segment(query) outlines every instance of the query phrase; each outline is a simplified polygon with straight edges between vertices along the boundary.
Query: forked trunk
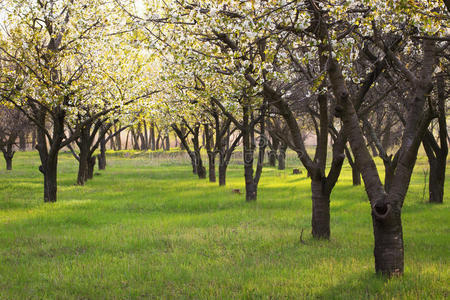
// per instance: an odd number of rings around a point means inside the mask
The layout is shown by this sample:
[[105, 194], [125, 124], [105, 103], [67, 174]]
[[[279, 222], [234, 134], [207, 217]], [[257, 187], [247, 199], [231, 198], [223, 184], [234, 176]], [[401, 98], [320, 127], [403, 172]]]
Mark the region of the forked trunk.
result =
[[330, 235], [330, 195], [324, 191], [324, 184], [319, 180], [311, 180], [312, 202], [312, 234], [314, 238], [321, 239], [329, 239]]

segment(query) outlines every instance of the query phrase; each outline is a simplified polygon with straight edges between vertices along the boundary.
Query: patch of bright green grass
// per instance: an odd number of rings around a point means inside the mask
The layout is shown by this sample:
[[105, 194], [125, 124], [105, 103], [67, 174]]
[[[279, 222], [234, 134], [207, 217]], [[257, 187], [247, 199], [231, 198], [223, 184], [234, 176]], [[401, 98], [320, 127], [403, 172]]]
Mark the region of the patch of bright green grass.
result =
[[[243, 166], [233, 165], [229, 167], [227, 186], [223, 187], [195, 178], [187, 161], [173, 156], [165, 160], [141, 154], [128, 159], [118, 155], [108, 154], [108, 169], [83, 186], [76, 186], [76, 163], [69, 154], [60, 155], [58, 203], [45, 205], [42, 200], [42, 177], [37, 168], [39, 164], [37, 153], [17, 153], [12, 172], [0, 171], [0, 299], [132, 299], [165, 298], [222, 299], [239, 298], [312, 299], [443, 299], [448, 297], [450, 277], [449, 266], [449, 179], [443, 205], [429, 205], [423, 197], [424, 175], [422, 170], [427, 167], [426, 158], [420, 156], [403, 211], [405, 250], [405, 275], [400, 278], [385, 279], [374, 275], [373, 240], [370, 210], [363, 188], [351, 186], [351, 170], [347, 164], [332, 195], [331, 206], [331, 241], [314, 241], [310, 234], [311, 203], [309, 181], [305, 174], [292, 176], [292, 168], [298, 164], [294, 157], [287, 161], [292, 165], [285, 172], [265, 167], [256, 203], [246, 203], [243, 195], [232, 194], [231, 189], [244, 189]], [[305, 244], [299, 242], [302, 229]]]

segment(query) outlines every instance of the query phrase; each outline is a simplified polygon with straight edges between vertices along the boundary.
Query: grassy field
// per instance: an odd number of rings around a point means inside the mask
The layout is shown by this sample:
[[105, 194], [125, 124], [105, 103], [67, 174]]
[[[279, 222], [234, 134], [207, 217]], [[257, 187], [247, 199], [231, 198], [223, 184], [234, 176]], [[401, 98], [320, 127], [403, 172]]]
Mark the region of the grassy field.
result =
[[[331, 223], [332, 237], [330, 241], [311, 240], [310, 230], [311, 202], [307, 175], [292, 175], [292, 167], [297, 167], [297, 161], [291, 158], [286, 172], [265, 167], [256, 203], [245, 203], [244, 195], [233, 194], [230, 190], [244, 187], [242, 165], [230, 165], [227, 188], [195, 179], [187, 163], [174, 156], [169, 159], [163, 156], [109, 154], [107, 170], [98, 175], [84, 187], [76, 186], [76, 163], [68, 153], [60, 156], [58, 202], [54, 204], [43, 204], [42, 177], [37, 168], [39, 164], [37, 153], [17, 153], [12, 172], [0, 171], [0, 299], [145, 299], [150, 298], [241, 299], [444, 299], [450, 296], [449, 240], [450, 228], [450, 181], [447, 177], [446, 194], [443, 205], [427, 205], [423, 170], [427, 168], [426, 158], [419, 159], [403, 211], [405, 248], [405, 275], [400, 278], [385, 279], [374, 275], [373, 240], [369, 206], [363, 188], [351, 186], [351, 170], [346, 165], [331, 199]], [[298, 241], [302, 230], [305, 243]]]

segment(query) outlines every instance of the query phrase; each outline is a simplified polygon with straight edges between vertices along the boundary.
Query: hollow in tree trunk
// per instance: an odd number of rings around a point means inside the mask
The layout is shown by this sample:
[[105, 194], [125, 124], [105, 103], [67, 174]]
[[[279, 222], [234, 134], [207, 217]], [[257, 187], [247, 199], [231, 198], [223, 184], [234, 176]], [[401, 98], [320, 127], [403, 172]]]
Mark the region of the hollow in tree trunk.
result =
[[[381, 274], [390, 276], [402, 274], [404, 267], [404, 251], [402, 230], [401, 215], [400, 210], [392, 210], [386, 218], [380, 218], [374, 215], [372, 215], [375, 244], [374, 251], [376, 272]], [[382, 215], [386, 213], [387, 207], [379, 207], [379, 214]]]

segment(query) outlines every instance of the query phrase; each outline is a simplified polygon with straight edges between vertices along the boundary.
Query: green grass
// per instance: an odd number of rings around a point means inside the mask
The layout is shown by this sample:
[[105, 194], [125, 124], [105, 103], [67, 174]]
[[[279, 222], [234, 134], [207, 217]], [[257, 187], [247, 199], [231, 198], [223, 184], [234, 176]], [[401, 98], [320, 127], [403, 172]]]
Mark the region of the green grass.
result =
[[[373, 239], [369, 206], [363, 187], [352, 187], [350, 170], [347, 164], [331, 198], [331, 241], [314, 241], [310, 234], [311, 201], [307, 175], [290, 175], [298, 162], [294, 159], [288, 160], [290, 167], [285, 172], [265, 167], [256, 203], [245, 203], [244, 195], [232, 194], [231, 189], [244, 189], [242, 165], [230, 165], [227, 188], [195, 179], [187, 162], [175, 155], [168, 159], [143, 154], [125, 158], [121, 155], [109, 154], [107, 170], [98, 175], [84, 187], [76, 186], [76, 165], [70, 154], [60, 156], [58, 202], [54, 204], [43, 204], [42, 177], [37, 168], [39, 164], [37, 153], [17, 153], [12, 172], [0, 171], [0, 299], [146, 299], [151, 298], [238, 299], [444, 299], [449, 297], [449, 260], [450, 198], [449, 179], [443, 205], [429, 205], [423, 197], [424, 177], [422, 170], [427, 167], [426, 158], [420, 156], [403, 211], [405, 250], [405, 275], [400, 278], [384, 279], [374, 274]], [[303, 229], [305, 244], [299, 242], [299, 236]]]

